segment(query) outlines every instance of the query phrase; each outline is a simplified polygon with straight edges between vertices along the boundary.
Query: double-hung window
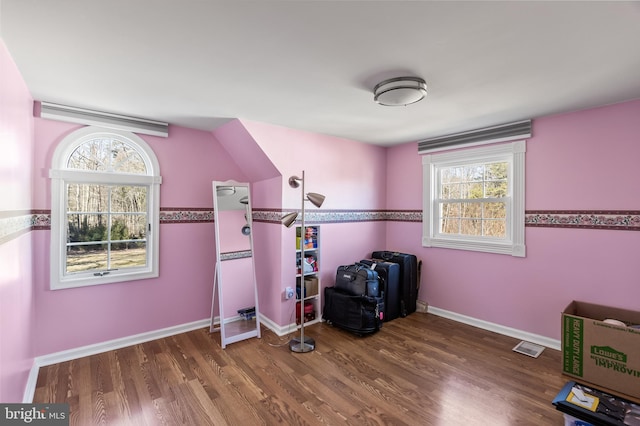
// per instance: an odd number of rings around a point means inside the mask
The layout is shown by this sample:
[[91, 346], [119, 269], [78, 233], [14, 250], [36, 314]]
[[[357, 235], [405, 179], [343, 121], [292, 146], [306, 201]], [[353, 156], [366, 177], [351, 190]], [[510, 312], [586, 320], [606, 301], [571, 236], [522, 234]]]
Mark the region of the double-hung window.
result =
[[51, 243], [51, 289], [59, 289], [158, 277], [159, 186], [161, 181], [158, 162], [151, 148], [139, 137], [133, 133], [89, 127], [85, 127], [70, 134], [63, 139], [54, 153], [50, 175], [52, 182]]
[[474, 148], [423, 156], [424, 201], [423, 212], [423, 246], [449, 248], [507, 254], [521, 257], [525, 257], [524, 230], [524, 172], [525, 140], [512, 143]]

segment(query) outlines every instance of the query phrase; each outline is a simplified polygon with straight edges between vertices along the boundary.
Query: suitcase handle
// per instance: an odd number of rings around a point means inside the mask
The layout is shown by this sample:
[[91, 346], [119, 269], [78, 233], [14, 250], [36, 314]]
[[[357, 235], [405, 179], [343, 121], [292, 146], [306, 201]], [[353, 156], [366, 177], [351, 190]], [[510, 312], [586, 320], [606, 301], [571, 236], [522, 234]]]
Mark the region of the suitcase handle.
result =
[[392, 259], [393, 258], [393, 254], [390, 252], [383, 252], [381, 255], [382, 259], [386, 261], [388, 261]]

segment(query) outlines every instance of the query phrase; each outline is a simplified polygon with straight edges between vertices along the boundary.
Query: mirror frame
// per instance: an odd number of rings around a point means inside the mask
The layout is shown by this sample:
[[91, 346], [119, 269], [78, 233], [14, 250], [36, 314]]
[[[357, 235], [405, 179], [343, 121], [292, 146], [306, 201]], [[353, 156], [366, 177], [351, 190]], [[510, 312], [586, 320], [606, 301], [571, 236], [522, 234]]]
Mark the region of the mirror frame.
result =
[[[220, 331], [221, 337], [221, 345], [223, 349], [229, 344], [254, 337], [260, 338], [260, 317], [258, 303], [258, 296], [254, 257], [253, 230], [250, 184], [231, 180], [226, 181], [212, 181], [214, 214], [215, 234], [216, 258], [212, 299], [210, 332]], [[223, 263], [238, 261], [251, 258], [251, 279], [253, 286], [253, 294], [255, 310], [255, 319], [246, 320], [238, 317], [225, 317], [224, 304], [224, 283], [226, 278], [223, 273]], [[245, 187], [246, 191], [245, 217], [250, 231], [248, 236], [249, 240], [249, 251], [223, 252], [220, 243], [220, 228], [225, 225], [221, 223], [220, 212], [234, 209], [225, 208], [224, 204], [221, 199], [225, 195], [218, 195], [218, 188], [228, 188]], [[214, 328], [214, 308], [216, 304], [216, 289], [219, 315], [219, 326]], [[231, 195], [235, 196], [235, 201], [240, 205], [245, 203], [238, 199], [234, 191]], [[233, 284], [233, 279], [228, 281]]]

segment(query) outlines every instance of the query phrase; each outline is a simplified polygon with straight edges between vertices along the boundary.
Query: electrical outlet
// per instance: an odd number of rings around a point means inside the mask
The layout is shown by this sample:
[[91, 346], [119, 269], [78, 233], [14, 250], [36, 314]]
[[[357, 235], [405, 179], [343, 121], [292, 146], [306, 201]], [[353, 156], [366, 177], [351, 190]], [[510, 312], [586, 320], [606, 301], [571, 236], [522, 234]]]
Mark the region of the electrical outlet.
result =
[[285, 292], [285, 299], [291, 299], [294, 295], [294, 290], [290, 287], [286, 287]]

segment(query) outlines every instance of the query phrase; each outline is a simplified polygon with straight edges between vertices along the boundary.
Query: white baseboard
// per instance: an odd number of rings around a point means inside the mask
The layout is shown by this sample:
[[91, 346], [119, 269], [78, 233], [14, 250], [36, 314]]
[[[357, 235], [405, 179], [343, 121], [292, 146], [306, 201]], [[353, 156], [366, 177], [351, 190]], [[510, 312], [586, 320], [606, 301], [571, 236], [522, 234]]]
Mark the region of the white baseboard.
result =
[[32, 403], [36, 388], [39, 371], [39, 366], [34, 361], [28, 377], [23, 396], [23, 403]]
[[38, 366], [45, 366], [93, 355], [162, 338], [210, 326], [210, 318], [161, 329], [95, 344], [63, 351], [47, 355], [36, 357], [34, 361]]
[[40, 367], [68, 361], [105, 352], [170, 336], [210, 326], [211, 318], [201, 320], [130, 336], [90, 345], [41, 356], [35, 358], [33, 366], [28, 377], [22, 402], [31, 403], [36, 389], [38, 373]]
[[428, 305], [428, 313], [429, 313], [459, 322], [476, 327], [500, 334], [512, 337], [534, 343], [556, 350], [561, 350], [561, 342], [558, 340], [508, 327], [467, 316]]
[[[212, 320], [208, 318], [202, 320], [135, 335], [113, 340], [36, 357], [28, 377], [23, 398], [23, 403], [31, 403], [34, 396], [40, 367], [68, 361], [150, 341], [183, 333], [210, 326]], [[560, 350], [561, 342], [557, 340], [478, 319], [427, 305], [428, 312], [435, 315], [497, 333], [539, 344], [552, 349]], [[260, 322], [279, 336], [283, 336], [295, 331], [298, 327], [294, 324], [280, 326], [264, 315], [260, 315]], [[214, 324], [219, 323], [219, 318], [215, 318]]]
[[[25, 388], [23, 399], [23, 403], [31, 403], [34, 396], [40, 367], [68, 361], [105, 352], [170, 336], [210, 326], [212, 321], [208, 318], [202, 320], [135, 335], [113, 340], [81, 347], [41, 356], [35, 358]], [[285, 335], [296, 329], [295, 325], [291, 326], [281, 327], [276, 324], [265, 316], [261, 315], [260, 322], [280, 336]], [[241, 319], [240, 315], [225, 320], [225, 323], [236, 321]], [[219, 325], [220, 319], [216, 316], [213, 323]]]
[[296, 324], [291, 324], [283, 326], [277, 324], [267, 317], [261, 314], [260, 319], [261, 324], [268, 328], [280, 337], [284, 336], [296, 330], [297, 328]]

